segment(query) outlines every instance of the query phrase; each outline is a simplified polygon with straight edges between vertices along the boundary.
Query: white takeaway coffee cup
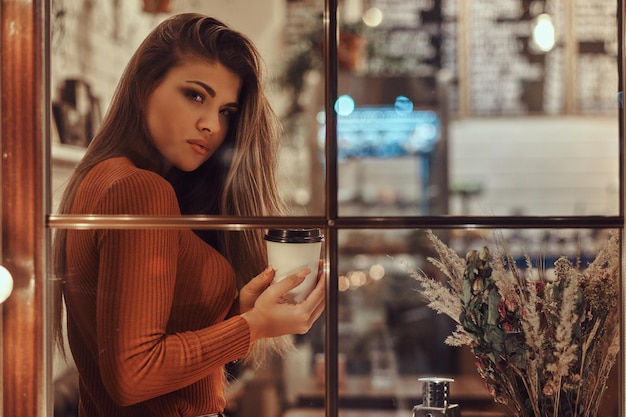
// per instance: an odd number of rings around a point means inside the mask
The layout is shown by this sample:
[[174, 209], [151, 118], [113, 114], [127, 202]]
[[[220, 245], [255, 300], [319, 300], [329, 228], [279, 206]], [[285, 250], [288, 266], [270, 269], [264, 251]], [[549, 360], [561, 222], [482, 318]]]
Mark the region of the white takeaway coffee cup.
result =
[[316, 286], [322, 243], [324, 239], [319, 228], [307, 228], [305, 229], [269, 229], [264, 238], [267, 244], [268, 262], [275, 272], [274, 284], [289, 275], [295, 274], [305, 268], [309, 268], [311, 271], [300, 285], [285, 294], [284, 299], [297, 303], [303, 301]]

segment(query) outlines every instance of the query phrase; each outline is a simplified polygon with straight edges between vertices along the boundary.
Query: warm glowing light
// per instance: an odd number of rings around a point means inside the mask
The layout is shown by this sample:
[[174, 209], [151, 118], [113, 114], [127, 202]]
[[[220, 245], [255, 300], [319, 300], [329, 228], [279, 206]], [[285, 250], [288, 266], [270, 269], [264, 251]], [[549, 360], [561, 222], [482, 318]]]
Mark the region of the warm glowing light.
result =
[[537, 16], [535, 25], [533, 31], [533, 42], [541, 51], [546, 52], [551, 50], [555, 44], [555, 30], [550, 14], [544, 13]]
[[382, 22], [383, 18], [383, 14], [380, 8], [372, 7], [364, 12], [362, 19], [365, 24], [370, 27], [374, 27], [379, 26]]
[[304, 206], [308, 204], [310, 202], [311, 198], [311, 194], [309, 190], [303, 187], [299, 187], [295, 189], [293, 196], [294, 202], [295, 202], [300, 205]]
[[338, 288], [340, 292], [342, 292], [347, 291], [350, 287], [350, 280], [345, 275], [341, 275], [338, 279]]
[[12, 276], [8, 270], [4, 267], [0, 265], [0, 303], [4, 302], [10, 295], [12, 291], [13, 287], [13, 280]]
[[369, 271], [369, 273], [370, 277], [374, 280], [378, 280], [382, 279], [385, 275], [385, 270], [383, 266], [379, 264], [374, 264], [376, 265], [372, 265]]
[[361, 271], [354, 271], [349, 274], [349, 276], [350, 282], [352, 286], [357, 287], [363, 286], [366, 282], [367, 281], [367, 277], [365, 273]]

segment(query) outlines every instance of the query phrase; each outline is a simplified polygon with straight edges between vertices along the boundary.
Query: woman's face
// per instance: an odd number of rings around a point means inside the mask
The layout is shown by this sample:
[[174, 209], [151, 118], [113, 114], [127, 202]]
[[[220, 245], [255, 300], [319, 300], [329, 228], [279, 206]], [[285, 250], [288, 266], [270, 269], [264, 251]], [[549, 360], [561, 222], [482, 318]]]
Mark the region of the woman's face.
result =
[[149, 96], [146, 109], [147, 127], [155, 146], [169, 164], [183, 171], [193, 171], [210, 158], [223, 142], [228, 132], [229, 120], [238, 110], [238, 97], [241, 86], [241, 78], [219, 63], [199, 60], [189, 60], [176, 67], [171, 68], [162, 81]]

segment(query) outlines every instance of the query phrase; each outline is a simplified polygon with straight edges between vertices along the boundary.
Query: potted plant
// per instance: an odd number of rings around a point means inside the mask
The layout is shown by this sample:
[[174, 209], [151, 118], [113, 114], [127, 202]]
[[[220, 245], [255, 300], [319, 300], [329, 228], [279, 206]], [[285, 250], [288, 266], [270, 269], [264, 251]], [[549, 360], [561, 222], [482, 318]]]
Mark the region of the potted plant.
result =
[[[481, 250], [471, 250], [463, 260], [429, 230], [428, 237], [438, 254], [438, 259], [428, 258], [448, 279], [439, 281], [419, 272], [410, 272], [422, 286], [421, 292], [435, 311], [450, 316], [457, 324], [457, 329], [445, 340], [448, 345], [470, 347], [476, 359], [477, 371], [485, 381], [495, 401], [507, 411], [507, 415], [523, 417], [596, 417], [620, 346], [619, 324], [620, 237], [614, 232], [594, 259], [583, 269], [562, 255], [554, 264], [553, 275], [535, 268], [528, 256], [525, 270], [519, 267], [507, 249], [499, 249], [492, 253], [486, 246]], [[506, 248], [506, 242], [500, 242], [498, 246]]]

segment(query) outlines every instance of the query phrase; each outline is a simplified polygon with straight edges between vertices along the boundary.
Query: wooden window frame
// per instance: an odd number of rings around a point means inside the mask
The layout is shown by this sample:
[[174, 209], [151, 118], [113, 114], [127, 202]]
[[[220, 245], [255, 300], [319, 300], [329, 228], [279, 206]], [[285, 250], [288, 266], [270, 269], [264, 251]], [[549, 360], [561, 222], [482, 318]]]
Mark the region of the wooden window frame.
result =
[[[624, 110], [620, 108], [620, 208], [618, 216], [518, 217], [340, 217], [337, 210], [336, 117], [331, 105], [337, 97], [337, 14], [338, 0], [324, 0], [326, 136], [326, 204], [324, 216], [313, 217], [257, 218], [232, 218], [197, 216], [172, 219], [90, 216], [77, 218], [50, 214], [49, 182], [50, 92], [49, 78], [50, 24], [50, 0], [17, 1], [13, 0], [0, 0], [0, 144], [1, 148], [0, 173], [2, 180], [1, 202], [2, 224], [1, 263], [12, 272], [14, 279], [13, 295], [0, 306], [2, 312], [2, 380], [2, 416], [52, 416], [52, 389], [50, 321], [48, 266], [51, 230], [60, 227], [174, 227], [188, 226], [237, 230], [244, 228], [290, 225], [317, 226], [325, 229], [327, 237], [326, 256], [328, 272], [326, 328], [326, 369], [327, 375], [326, 416], [336, 416], [338, 412], [337, 354], [338, 350], [337, 315], [337, 234], [339, 230], [355, 229], [460, 228], [614, 228], [623, 230], [624, 184]], [[622, 280], [621, 314], [622, 346], [620, 357], [620, 416], [626, 415], [624, 377], [625, 349], [623, 300], [626, 293], [626, 283]], [[618, 0], [619, 30], [619, 90], [624, 85], [623, 60], [623, 8], [625, 0]]]

